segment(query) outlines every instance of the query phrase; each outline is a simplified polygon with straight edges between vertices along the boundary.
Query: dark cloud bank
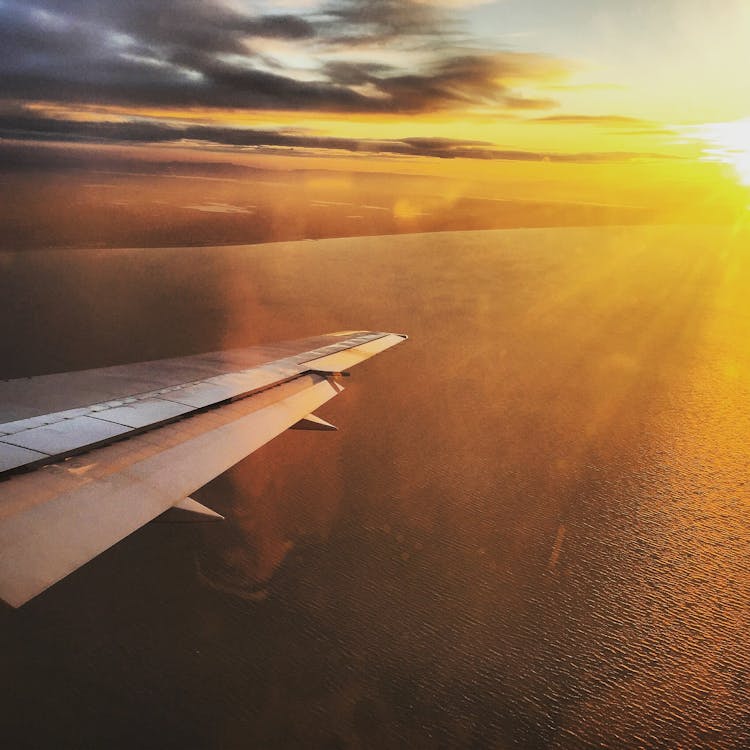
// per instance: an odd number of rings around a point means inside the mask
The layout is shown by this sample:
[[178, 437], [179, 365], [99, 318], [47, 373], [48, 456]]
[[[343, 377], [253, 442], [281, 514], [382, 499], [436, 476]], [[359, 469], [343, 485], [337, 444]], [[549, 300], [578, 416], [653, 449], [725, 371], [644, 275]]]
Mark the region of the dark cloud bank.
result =
[[[248, 15], [217, 0], [35, 0], [30, 3], [0, 2], [0, 65], [3, 97], [10, 100], [143, 106], [412, 113], [488, 104], [513, 109], [537, 109], [552, 106], [553, 101], [523, 98], [504, 79], [537, 80], [564, 66], [561, 62], [539, 55], [471, 49], [446, 12], [413, 0], [339, 0], [307, 15]], [[343, 55], [366, 45], [404, 52], [406, 56], [418, 51], [421, 64], [407, 68], [342, 59], [301, 76], [255, 44], [259, 38], [283, 40], [322, 60], [334, 50]]]

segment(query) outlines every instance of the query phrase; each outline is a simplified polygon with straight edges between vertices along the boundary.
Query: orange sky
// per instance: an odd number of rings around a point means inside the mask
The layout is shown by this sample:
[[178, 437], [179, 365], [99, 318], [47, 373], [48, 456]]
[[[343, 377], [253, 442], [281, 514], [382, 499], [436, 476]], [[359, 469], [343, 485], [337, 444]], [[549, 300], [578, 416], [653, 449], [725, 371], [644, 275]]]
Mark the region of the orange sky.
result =
[[750, 2], [723, 0], [719, 9], [694, 0], [633, 1], [471, 0], [263, 0], [179, 0], [129, 3], [46, 0], [0, 0], [0, 66], [5, 84], [0, 110], [0, 139], [6, 142], [93, 144], [101, 148], [136, 149], [150, 158], [225, 160], [276, 168], [314, 167], [443, 175], [506, 195], [641, 203], [672, 194], [743, 204], [750, 181], [750, 85], [744, 71], [750, 69]]

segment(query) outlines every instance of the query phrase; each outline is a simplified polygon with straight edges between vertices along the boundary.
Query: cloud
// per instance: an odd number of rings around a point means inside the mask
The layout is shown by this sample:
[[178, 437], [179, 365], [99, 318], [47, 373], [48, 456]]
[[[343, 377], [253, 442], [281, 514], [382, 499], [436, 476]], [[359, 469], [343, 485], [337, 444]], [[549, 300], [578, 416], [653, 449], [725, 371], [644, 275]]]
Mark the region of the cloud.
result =
[[663, 127], [653, 121], [635, 117], [616, 115], [555, 114], [533, 118], [526, 121], [532, 123], [595, 126], [606, 128], [614, 134], [620, 136], [674, 136], [678, 134], [675, 130]]
[[416, 0], [420, 3], [440, 7], [448, 7], [452, 8], [467, 7], [471, 7], [489, 4], [496, 0]]
[[382, 154], [449, 159], [506, 160], [519, 161], [589, 163], [633, 160], [638, 159], [669, 158], [652, 154], [612, 152], [600, 153], [562, 153], [499, 149], [484, 141], [441, 138], [412, 138], [380, 140], [332, 137], [271, 130], [217, 127], [197, 125], [175, 126], [156, 121], [83, 121], [48, 118], [10, 112], [0, 116], [0, 138], [24, 141], [72, 141], [94, 143], [140, 144], [162, 144], [184, 142], [197, 142], [219, 146], [258, 148], [331, 150], [355, 153]]
[[332, 42], [354, 44], [375, 44], [389, 41], [440, 36], [446, 36], [453, 25], [444, 14], [431, 4], [406, 0], [337, 0], [324, 6], [322, 10], [323, 22], [322, 27], [327, 30], [327, 35]]
[[523, 98], [503, 81], [523, 74], [525, 69], [529, 75], [550, 75], [554, 66], [543, 56], [515, 53], [498, 53], [494, 54], [465, 54], [438, 60], [420, 72], [396, 73], [391, 69], [341, 61], [330, 64], [326, 69], [326, 74], [341, 84], [368, 85], [375, 94], [368, 106], [374, 111], [418, 112], [478, 106], [498, 106], [508, 109], [540, 109], [554, 106], [554, 102], [547, 99]]
[[[416, 113], [471, 107], [518, 110], [550, 108], [555, 102], [523, 92], [523, 87], [560, 79], [566, 74], [567, 64], [549, 56], [474, 48], [457, 24], [455, 12], [415, 0], [336, 0], [302, 14], [251, 14], [217, 0], [31, 0], [30, 4], [7, 0], [0, 4], [0, 71], [5, 99], [76, 104], [109, 104], [134, 107], [143, 106], [375, 113]], [[276, 40], [279, 51], [269, 56], [258, 38]]]
[[596, 115], [574, 114], [557, 114], [534, 118], [531, 122], [554, 124], [569, 124], [596, 125], [606, 127], [653, 128], [654, 124], [652, 121], [639, 118], [619, 115]]

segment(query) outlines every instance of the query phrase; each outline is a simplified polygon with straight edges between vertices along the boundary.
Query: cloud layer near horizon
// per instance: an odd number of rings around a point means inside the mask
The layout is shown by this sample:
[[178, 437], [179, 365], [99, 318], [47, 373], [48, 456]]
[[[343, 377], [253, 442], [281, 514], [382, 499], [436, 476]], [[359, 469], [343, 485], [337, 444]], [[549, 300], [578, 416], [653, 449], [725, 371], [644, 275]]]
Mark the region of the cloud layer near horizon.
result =
[[0, 138], [23, 141], [71, 141], [116, 144], [169, 144], [194, 142], [205, 145], [253, 148], [306, 149], [344, 151], [349, 153], [431, 157], [446, 159], [460, 158], [486, 160], [537, 161], [577, 163], [591, 163], [668, 157], [644, 153], [617, 152], [558, 153], [524, 150], [498, 149], [488, 142], [464, 139], [440, 138], [364, 139], [323, 136], [286, 131], [197, 125], [179, 126], [150, 121], [84, 121], [32, 116], [20, 112], [0, 114]]

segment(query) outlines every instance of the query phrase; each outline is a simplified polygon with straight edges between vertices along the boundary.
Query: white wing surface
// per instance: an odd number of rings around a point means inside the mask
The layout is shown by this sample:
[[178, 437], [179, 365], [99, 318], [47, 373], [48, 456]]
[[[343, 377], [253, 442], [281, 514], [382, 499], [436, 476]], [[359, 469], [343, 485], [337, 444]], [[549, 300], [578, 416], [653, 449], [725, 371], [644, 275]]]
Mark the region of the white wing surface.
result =
[[217, 516], [189, 498], [190, 494], [290, 427], [333, 429], [311, 412], [344, 389], [334, 375], [406, 339], [402, 334], [348, 332], [283, 344], [0, 382], [0, 598], [16, 608], [146, 523], [176, 507], [175, 514], [213, 518]]

